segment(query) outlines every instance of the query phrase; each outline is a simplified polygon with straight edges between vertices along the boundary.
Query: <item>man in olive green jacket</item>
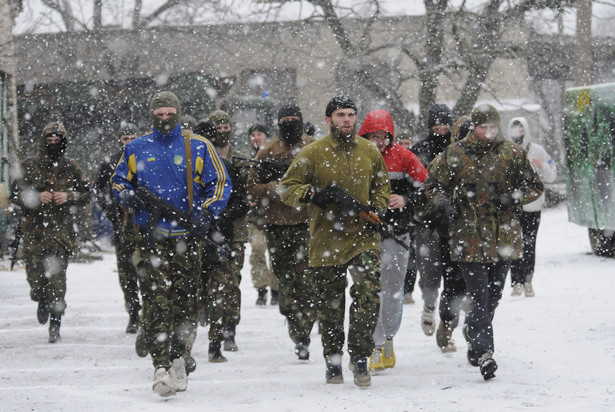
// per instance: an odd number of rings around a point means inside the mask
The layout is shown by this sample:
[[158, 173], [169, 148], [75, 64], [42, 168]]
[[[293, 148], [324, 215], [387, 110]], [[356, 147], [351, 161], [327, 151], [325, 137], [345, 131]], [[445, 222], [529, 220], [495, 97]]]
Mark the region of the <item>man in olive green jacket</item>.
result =
[[343, 231], [335, 228], [332, 217], [340, 212], [339, 207], [332, 199], [331, 185], [337, 185], [346, 191], [355, 199], [379, 212], [384, 212], [390, 196], [390, 184], [385, 163], [378, 149], [371, 142], [356, 136], [356, 105], [346, 96], [339, 96], [332, 99], [327, 106], [325, 120], [331, 129], [329, 135], [303, 148], [294, 160], [278, 187], [282, 201], [292, 207], [307, 206], [310, 224], [309, 265], [312, 270], [317, 293], [317, 311], [322, 333], [322, 340], [327, 367], [326, 383], [343, 383], [341, 364], [342, 350], [345, 338], [344, 331], [345, 289], [347, 285], [346, 271], [350, 272], [354, 282], [349, 292], [353, 300], [350, 308], [349, 321], [348, 347], [355, 384], [359, 386], [370, 386], [370, 379], [367, 369], [367, 359], [374, 348], [373, 333], [378, 319], [380, 282], [380, 238], [376, 231], [364, 221], [355, 216], [348, 217]]

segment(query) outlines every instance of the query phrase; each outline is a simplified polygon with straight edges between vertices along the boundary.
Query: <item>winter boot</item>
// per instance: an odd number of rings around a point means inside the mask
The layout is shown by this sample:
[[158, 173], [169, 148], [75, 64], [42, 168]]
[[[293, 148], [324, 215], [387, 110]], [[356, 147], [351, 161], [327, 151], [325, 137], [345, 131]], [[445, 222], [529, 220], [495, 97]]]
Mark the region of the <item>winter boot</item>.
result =
[[339, 363], [334, 363], [327, 361], [326, 372], [326, 384], [343, 384], [343, 377], [342, 368]]
[[457, 350], [455, 343], [452, 337], [453, 329], [450, 323], [444, 321], [440, 321], [436, 334], [436, 341], [438, 346], [444, 353], [453, 352]]
[[196, 329], [189, 334], [186, 344], [185, 351], [183, 357], [185, 361], [186, 376], [193, 372], [196, 368], [196, 363], [195, 359], [191, 355], [191, 351], [193, 347], [196, 336]]
[[395, 366], [396, 362], [393, 344], [393, 339], [387, 339], [382, 350], [382, 361], [385, 368], [392, 368]]
[[430, 336], [434, 335], [435, 329], [435, 309], [429, 309], [424, 306], [421, 318], [421, 326], [423, 331], [425, 335]]
[[520, 283], [515, 283], [512, 287], [512, 291], [511, 296], [515, 296], [514, 297], [522, 295], [523, 287]]
[[371, 384], [371, 378], [368, 372], [367, 358], [356, 358], [350, 361], [349, 368], [353, 373], [354, 379], [354, 385], [361, 387], [369, 387]]
[[154, 380], [152, 390], [157, 394], [162, 397], [166, 397], [175, 395], [176, 391], [174, 383], [168, 371], [164, 367], [160, 367], [155, 370]]
[[495, 377], [495, 373], [497, 369], [497, 365], [495, 361], [492, 356], [494, 352], [490, 351], [486, 351], [480, 358], [478, 362], [479, 363], [481, 375], [483, 376], [484, 380], [489, 380]]
[[183, 357], [181, 357], [173, 360], [171, 368], [169, 370], [169, 374], [173, 382], [175, 390], [178, 392], [182, 392], [187, 389], [188, 381], [186, 367], [186, 363]]
[[370, 360], [369, 366], [368, 368], [370, 372], [374, 371], [375, 372], [381, 371], [385, 369], [385, 366], [383, 360], [383, 356], [382, 349], [375, 348], [372, 353]]
[[257, 289], [258, 293], [258, 297], [256, 301], [256, 305], [259, 306], [265, 306], [267, 301], [267, 288], [265, 287], [261, 287]]
[[270, 304], [273, 306], [275, 306], [279, 304], [279, 295], [278, 291], [272, 289], [271, 292], [271, 297]]
[[211, 363], [222, 363], [227, 362], [227, 358], [224, 357], [221, 352], [221, 347], [220, 343], [218, 343], [210, 342], [208, 353], [209, 361]]
[[139, 329], [140, 321], [138, 310], [130, 310], [129, 313], [129, 321], [127, 326], [125, 332], [129, 334], [133, 334], [137, 333], [138, 329]]
[[462, 333], [467, 343], [468, 348], [467, 351], [467, 359], [470, 365], [475, 367], [479, 366], [479, 357], [473, 347], [473, 343], [470, 338], [468, 334], [468, 327], [466, 323], [462, 328]]
[[51, 315], [50, 317], [49, 334], [49, 338], [48, 342], [51, 343], [55, 343], [59, 342], [60, 338], [61, 317], [56, 315]]
[[297, 356], [299, 360], [309, 360], [309, 344], [300, 342], [300, 343], [296, 344], [294, 352]]
[[38, 322], [41, 324], [46, 324], [49, 318], [49, 309], [47, 303], [42, 300], [38, 302], [37, 315]]
[[233, 352], [238, 351], [238, 346], [236, 345], [234, 337], [235, 337], [235, 326], [234, 326], [226, 330], [224, 333], [225, 338], [223, 348], [225, 351], [229, 351]]
[[525, 281], [527, 282], [523, 285], [523, 289], [526, 297], [534, 297], [535, 295], [535, 293], [531, 282], [529, 282]]
[[409, 292], [404, 294], [404, 304], [414, 304], [415, 301], [414, 300], [411, 292]]
[[148, 345], [145, 338], [143, 327], [143, 325], [141, 325], [138, 329], [136, 338], [135, 343], [135, 350], [137, 355], [142, 358], [147, 356], [149, 354], [149, 350]]

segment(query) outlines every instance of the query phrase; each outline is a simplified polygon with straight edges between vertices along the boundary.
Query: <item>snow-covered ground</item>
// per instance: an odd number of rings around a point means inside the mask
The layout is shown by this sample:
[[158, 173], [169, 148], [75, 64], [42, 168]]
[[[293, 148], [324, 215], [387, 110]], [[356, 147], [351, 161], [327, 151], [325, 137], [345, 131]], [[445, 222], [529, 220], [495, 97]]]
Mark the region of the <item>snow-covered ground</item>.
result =
[[436, 347], [435, 338], [425, 336], [419, 327], [420, 304], [406, 305], [401, 328], [395, 340], [397, 366], [372, 377], [372, 386], [366, 390], [355, 387], [344, 360], [345, 385], [327, 385], [324, 381], [325, 367], [318, 334], [314, 330], [310, 362], [297, 361], [282, 317], [275, 306], [255, 307], [256, 293], [249, 280], [249, 267], [244, 267], [242, 316], [237, 338], [240, 352], [226, 353], [229, 363], [211, 364], [207, 362], [207, 342], [205, 330], [200, 329], [193, 353], [198, 363], [197, 369], [189, 378], [188, 390], [171, 398], [161, 399], [151, 391], [153, 368], [149, 359], [138, 358], [134, 351], [134, 336], [123, 333], [127, 320], [114, 266], [114, 254], [105, 254], [103, 260], [90, 264], [70, 264], [68, 271], [68, 307], [61, 330], [62, 342], [54, 345], [47, 343], [47, 325], [41, 327], [36, 320], [36, 304], [30, 301], [24, 270], [0, 272], [0, 411], [150, 411], [188, 410], [211, 411], [311, 411], [327, 410], [380, 411], [456, 411], [579, 410], [606, 411], [615, 408], [615, 333], [613, 293], [615, 289], [615, 260], [590, 255], [586, 229], [567, 222], [565, 205], [544, 212], [538, 242], [538, 260], [534, 284], [537, 294], [535, 298], [511, 298], [508, 283], [494, 322], [498, 371], [495, 379], [485, 383], [477, 369], [467, 365], [465, 353], [466, 346], [459, 329], [454, 334], [460, 351], [445, 355]]

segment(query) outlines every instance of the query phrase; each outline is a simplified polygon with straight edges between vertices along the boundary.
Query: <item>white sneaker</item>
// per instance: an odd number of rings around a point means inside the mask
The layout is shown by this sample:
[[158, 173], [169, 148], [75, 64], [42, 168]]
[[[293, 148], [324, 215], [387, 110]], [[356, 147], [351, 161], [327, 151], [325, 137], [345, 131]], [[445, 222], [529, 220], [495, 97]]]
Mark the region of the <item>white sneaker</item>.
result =
[[424, 307], [421, 318], [421, 326], [424, 333], [428, 336], [432, 336], [434, 333], [436, 328], [435, 325], [435, 314], [434, 316], [435, 309], [430, 310]]
[[523, 286], [524, 292], [526, 297], [534, 297], [535, 295], [535, 293], [532, 285], [530, 282], [526, 282]]
[[512, 288], [512, 291], [511, 296], [521, 296], [523, 291], [523, 285], [519, 283], [515, 283]]
[[161, 367], [161, 368], [156, 369], [152, 388], [155, 393], [162, 397], [172, 396], [176, 394], [175, 386], [171, 377], [169, 373], [165, 368]]
[[184, 358], [180, 357], [181, 358], [174, 359], [172, 363], [172, 367], [170, 368], [169, 373], [172, 379], [174, 385], [177, 392], [182, 392], [187, 389], [188, 381], [186, 370], [186, 366]]

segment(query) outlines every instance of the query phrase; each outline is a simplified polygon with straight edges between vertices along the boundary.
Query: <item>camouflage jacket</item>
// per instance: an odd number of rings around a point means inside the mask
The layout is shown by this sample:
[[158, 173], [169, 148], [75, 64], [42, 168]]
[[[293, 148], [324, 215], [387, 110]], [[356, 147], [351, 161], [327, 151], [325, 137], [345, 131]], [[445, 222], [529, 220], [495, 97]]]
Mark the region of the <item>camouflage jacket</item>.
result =
[[[425, 188], [428, 199], [434, 206], [449, 202], [459, 211], [459, 217], [453, 221], [449, 228], [451, 257], [453, 261], [467, 262], [490, 263], [503, 259], [511, 260], [520, 259], [522, 252], [522, 234], [518, 215], [521, 206], [538, 198], [543, 193], [543, 184], [529, 162], [525, 153], [520, 147], [510, 142], [498, 139], [490, 144], [470, 134], [466, 139], [450, 145], [446, 150], [434, 159], [429, 169], [429, 175], [425, 182]], [[493, 200], [496, 195], [511, 194], [518, 204], [507, 210], [499, 209]]]
[[[366, 139], [356, 136], [351, 142], [341, 143], [330, 134], [306, 146], [301, 150], [280, 182], [278, 192], [283, 202], [292, 207], [305, 206], [304, 198], [311, 186], [322, 189], [334, 183], [344, 189], [356, 200], [368, 206], [376, 208], [384, 212], [390, 197], [391, 189], [389, 177], [383, 157], [375, 145]], [[323, 210], [309, 202], [307, 206], [310, 225], [309, 266], [330, 266], [347, 264], [351, 259], [368, 250], [380, 250], [380, 235], [363, 220], [355, 216], [350, 216], [346, 222], [345, 232], [334, 231], [333, 216], [339, 212], [339, 205], [333, 204]]]
[[[76, 162], [61, 156], [56, 164], [45, 155], [40, 155], [26, 160], [21, 164], [22, 178], [17, 182], [10, 201], [22, 207], [25, 222], [23, 228], [24, 253], [33, 253], [42, 247], [48, 250], [62, 248], [69, 252], [76, 246], [76, 220], [83, 216], [83, 212], [80, 207], [88, 203], [91, 197], [87, 180]], [[59, 205], [53, 202], [44, 204], [40, 202], [40, 195], [42, 191], [67, 192], [68, 200], [65, 204]], [[53, 182], [50, 181], [55, 174], [57, 176]]]

